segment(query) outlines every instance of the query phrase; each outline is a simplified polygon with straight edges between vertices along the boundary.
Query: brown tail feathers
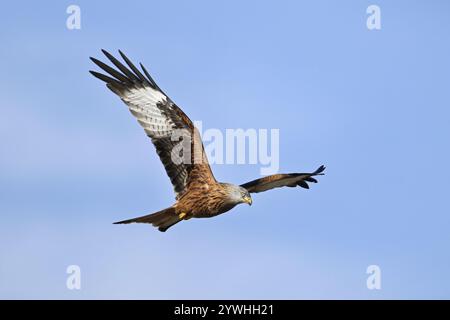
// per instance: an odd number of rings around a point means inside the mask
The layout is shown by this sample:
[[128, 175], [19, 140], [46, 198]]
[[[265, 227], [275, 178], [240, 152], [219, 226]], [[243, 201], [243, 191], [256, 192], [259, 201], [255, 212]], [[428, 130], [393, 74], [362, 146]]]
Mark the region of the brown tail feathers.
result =
[[172, 226], [181, 221], [176, 213], [174, 207], [168, 208], [155, 213], [135, 218], [127, 220], [116, 222], [113, 224], [119, 224], [140, 223], [149, 223], [158, 228], [159, 231], [164, 232]]

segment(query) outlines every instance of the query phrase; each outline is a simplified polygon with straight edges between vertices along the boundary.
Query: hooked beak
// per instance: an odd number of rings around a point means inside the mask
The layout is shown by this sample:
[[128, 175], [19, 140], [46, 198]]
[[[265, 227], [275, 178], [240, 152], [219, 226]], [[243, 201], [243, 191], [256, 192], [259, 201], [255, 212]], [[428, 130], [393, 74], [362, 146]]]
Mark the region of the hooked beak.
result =
[[250, 205], [251, 207], [252, 203], [252, 199], [251, 197], [247, 197], [247, 196], [243, 198], [244, 203], [246, 203]]

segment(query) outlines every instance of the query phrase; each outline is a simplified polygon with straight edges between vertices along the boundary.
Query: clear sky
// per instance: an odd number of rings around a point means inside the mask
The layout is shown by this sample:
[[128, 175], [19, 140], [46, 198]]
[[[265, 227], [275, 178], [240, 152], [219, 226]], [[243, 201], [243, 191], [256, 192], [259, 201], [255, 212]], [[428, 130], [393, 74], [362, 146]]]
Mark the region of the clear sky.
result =
[[[0, 298], [151, 298], [205, 298], [364, 298], [450, 298], [450, 208], [449, 204], [450, 70], [450, 6], [448, 1], [242, 1], [127, 1], [120, 4], [103, 1], [4, 2], [0, 13], [1, 67], [0, 147]], [[280, 128], [280, 172], [309, 171], [324, 163], [327, 167], [326, 175], [309, 190], [285, 188], [254, 195], [252, 207], [238, 206], [233, 211], [213, 219], [191, 220], [162, 233], [147, 225], [113, 225], [112, 222], [156, 211], [173, 204], [172, 188], [151, 143], [118, 98], [87, 72], [94, 67], [88, 56], [101, 57], [101, 47], [113, 52], [121, 48], [132, 60], [143, 62], [166, 93], [194, 120], [202, 120], [204, 128]], [[260, 176], [260, 165], [215, 165], [213, 169], [218, 180], [242, 183]], [[366, 8], [373, 3], [381, 7], [381, 30], [366, 29]], [[81, 267], [81, 290], [66, 289], [66, 267], [75, 264]], [[81, 7], [81, 30], [66, 29], [67, 7], [72, 3]], [[370, 264], [381, 267], [381, 290], [368, 290], [366, 269]]]

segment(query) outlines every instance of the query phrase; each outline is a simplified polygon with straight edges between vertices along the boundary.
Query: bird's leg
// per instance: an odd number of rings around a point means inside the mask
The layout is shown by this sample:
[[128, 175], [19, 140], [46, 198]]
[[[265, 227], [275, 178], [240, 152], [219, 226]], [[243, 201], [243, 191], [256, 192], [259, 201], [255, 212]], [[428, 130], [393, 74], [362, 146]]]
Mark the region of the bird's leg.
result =
[[186, 216], [187, 214], [184, 212], [183, 212], [178, 215], [180, 220], [183, 220]]
[[183, 212], [178, 215], [178, 216], [180, 220], [188, 220], [192, 218], [192, 215], [188, 215], [187, 213]]

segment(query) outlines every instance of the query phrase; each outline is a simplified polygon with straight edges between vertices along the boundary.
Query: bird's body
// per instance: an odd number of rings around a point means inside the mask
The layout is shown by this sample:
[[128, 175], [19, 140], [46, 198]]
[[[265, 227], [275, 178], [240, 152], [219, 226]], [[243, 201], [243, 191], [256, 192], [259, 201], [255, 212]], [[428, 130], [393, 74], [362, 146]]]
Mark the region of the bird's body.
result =
[[[145, 216], [117, 222], [119, 224], [134, 223], [151, 223], [161, 231], [165, 231], [178, 222], [192, 218], [206, 218], [213, 217], [228, 211], [242, 203], [252, 204], [250, 193], [256, 193], [284, 186], [309, 188], [307, 182], [317, 183], [313, 176], [322, 175], [325, 167], [321, 166], [316, 171], [309, 173], [278, 174], [254, 180], [239, 186], [228, 183], [221, 183], [216, 180], [208, 163], [199, 132], [183, 111], [161, 90], [141, 64], [145, 77], [123, 53], [119, 51], [129, 68], [126, 67], [109, 53], [103, 50], [108, 59], [116, 66], [117, 70], [92, 57], [91, 60], [111, 76], [91, 71], [94, 76], [105, 82], [110, 89], [122, 99], [151, 139], [173, 185], [177, 201], [169, 208]], [[184, 147], [179, 150], [181, 142]]]
[[[202, 184], [196, 184], [185, 193], [170, 207], [159, 212], [141, 217], [123, 221], [117, 222], [117, 224], [122, 224], [136, 222], [147, 223], [151, 223], [158, 227], [160, 231], [165, 231], [171, 226], [182, 220], [188, 220], [192, 218], [210, 218], [226, 212], [230, 210], [240, 203], [247, 203], [251, 205], [252, 201], [247, 191], [239, 186], [226, 183], [215, 183], [211, 184], [204, 183]], [[242, 197], [241, 192], [248, 195]]]
[[196, 185], [180, 198], [174, 206], [179, 214], [185, 213], [187, 218], [195, 217], [196, 218], [207, 218], [212, 217], [230, 210], [236, 205], [240, 203], [229, 198], [229, 190], [231, 186], [227, 184], [215, 183], [210, 185], [206, 184]]

